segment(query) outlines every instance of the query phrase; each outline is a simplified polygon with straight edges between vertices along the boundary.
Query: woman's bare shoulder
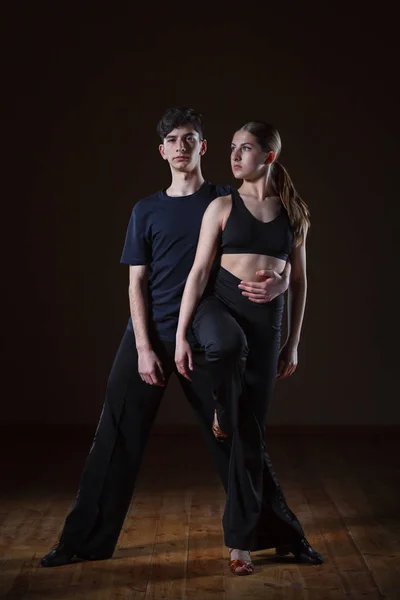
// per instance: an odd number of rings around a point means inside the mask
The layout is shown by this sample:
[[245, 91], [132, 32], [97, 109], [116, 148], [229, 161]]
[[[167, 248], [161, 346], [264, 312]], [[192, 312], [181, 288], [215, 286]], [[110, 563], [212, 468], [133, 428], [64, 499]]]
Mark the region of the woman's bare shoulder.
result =
[[212, 207], [216, 210], [221, 210], [223, 211], [230, 208], [232, 204], [232, 195], [231, 194], [224, 196], [220, 196], [216, 198], [210, 203], [209, 207], [214, 206]]

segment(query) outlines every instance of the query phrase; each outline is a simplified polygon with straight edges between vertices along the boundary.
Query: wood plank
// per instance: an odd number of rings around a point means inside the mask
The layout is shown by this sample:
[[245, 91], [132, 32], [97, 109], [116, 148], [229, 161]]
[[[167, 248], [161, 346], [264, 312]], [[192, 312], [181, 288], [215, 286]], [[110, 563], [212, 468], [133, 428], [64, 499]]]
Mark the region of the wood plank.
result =
[[[362, 596], [367, 594], [381, 596], [379, 588], [360, 551], [348, 526], [344, 515], [335, 501], [341, 497], [346, 506], [346, 510], [352, 512], [357, 511], [357, 502], [361, 503], [369, 519], [370, 511], [360, 490], [356, 489], [354, 473], [352, 477], [350, 461], [343, 461], [334, 444], [319, 440], [308, 440], [304, 449], [309, 461], [310, 469], [304, 472], [304, 479], [308, 481], [304, 485], [305, 492], [317, 521], [321, 527], [323, 537], [326, 543], [329, 557], [333, 563], [341, 580], [344, 591], [349, 595]], [[315, 483], [318, 479], [324, 487], [317, 490]], [[345, 486], [348, 492], [344, 496], [342, 490]], [[346, 486], [351, 480], [353, 488]], [[342, 450], [348, 450], [345, 445]]]
[[[394, 526], [394, 532], [375, 516], [383, 513], [378, 494], [372, 499], [370, 495], [365, 493], [366, 481], [373, 480], [382, 495], [382, 487], [379, 480], [381, 475], [378, 469], [374, 469], [376, 459], [371, 451], [371, 445], [359, 444], [347, 462], [345, 468], [334, 476], [322, 475], [326, 489], [344, 521], [382, 596], [389, 598], [399, 598], [400, 562], [400, 541], [398, 535], [399, 529]], [[392, 498], [395, 494], [392, 488], [391, 493]]]
[[186, 576], [186, 596], [188, 600], [200, 598], [207, 600], [218, 600], [225, 597], [224, 588], [224, 575], [226, 559], [224, 555], [225, 551], [221, 521], [223, 508], [225, 501], [225, 495], [222, 489], [217, 487], [209, 489], [200, 488], [192, 490], [192, 498], [188, 556], [188, 562]]
[[[345, 593], [341, 578], [329, 558], [329, 550], [324, 537], [324, 530], [317, 518], [315, 512], [318, 508], [310, 502], [310, 498], [306, 495], [305, 491], [313, 483], [316, 490], [323, 493], [323, 489], [312, 475], [307, 475], [310, 467], [306, 454], [298, 446], [299, 442], [297, 438], [285, 438], [285, 442], [277, 451], [276, 469], [288, 504], [300, 521], [307, 539], [324, 557], [325, 562], [320, 566], [297, 565], [297, 578], [293, 578], [295, 571], [291, 572], [292, 580], [290, 581], [287, 576], [282, 581], [281, 585], [290, 587], [290, 593], [292, 589], [301, 589], [306, 598], [323, 597], [330, 598], [343, 597]], [[272, 450], [272, 455], [276, 454]]]
[[187, 489], [185, 493], [164, 491], [163, 498], [157, 530], [155, 544], [155, 550], [151, 567], [151, 578], [147, 587], [146, 600], [173, 599], [185, 598], [187, 564], [191, 498], [191, 491]]
[[162, 495], [159, 493], [139, 492], [135, 496], [127, 515], [116, 550], [114, 554], [115, 561], [113, 561], [114, 577], [113, 588], [116, 600], [129, 600], [137, 598], [144, 598], [151, 575], [152, 563], [158, 527], [160, 511], [162, 504]]
[[[7, 464], [7, 489], [0, 498], [0, 600], [85, 600], [172, 599], [245, 600], [272, 599], [317, 600], [398, 600], [400, 584], [400, 542], [399, 489], [400, 460], [394, 439], [366, 435], [361, 438], [346, 436], [275, 436], [270, 440], [271, 455], [289, 505], [299, 518], [310, 541], [326, 557], [326, 563], [319, 567], [274, 562], [273, 551], [252, 553], [257, 572], [249, 577], [236, 577], [228, 571], [228, 553], [223, 541], [221, 522], [225, 494], [200, 438], [165, 439], [160, 436], [151, 441], [138, 482], [136, 494], [129, 511], [113, 559], [89, 563], [79, 563], [55, 569], [43, 569], [38, 566], [40, 559], [57, 540], [66, 515], [71, 508], [88, 440], [72, 453], [59, 447], [54, 458], [45, 452], [46, 462], [40, 475], [31, 445], [19, 441], [20, 456], [13, 454], [13, 469]], [[56, 467], [63, 459], [63, 451], [69, 459], [67, 476]], [[15, 481], [16, 464], [21, 478]]]
[[365, 558], [368, 565], [377, 584], [382, 595], [388, 600], [398, 600], [400, 595], [400, 556], [390, 556], [368, 555]]

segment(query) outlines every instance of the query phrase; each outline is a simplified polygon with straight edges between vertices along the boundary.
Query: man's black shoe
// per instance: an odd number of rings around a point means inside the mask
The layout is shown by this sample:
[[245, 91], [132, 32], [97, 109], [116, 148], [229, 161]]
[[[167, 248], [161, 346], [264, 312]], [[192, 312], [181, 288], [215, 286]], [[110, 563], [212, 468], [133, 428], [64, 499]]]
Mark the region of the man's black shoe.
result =
[[285, 557], [289, 554], [292, 553], [296, 561], [296, 562], [312, 564], [315, 565], [323, 563], [323, 558], [320, 553], [313, 549], [305, 537], [303, 537], [295, 541], [290, 544], [283, 545], [276, 548], [276, 555], [278, 559], [281, 557]]
[[111, 555], [104, 556], [86, 555], [80, 554], [78, 555], [73, 551], [68, 548], [62, 543], [58, 543], [50, 552], [41, 559], [40, 564], [43, 567], [52, 567], [61, 566], [85, 560], [87, 561], [104, 560], [110, 558]]
[[51, 551], [42, 558], [40, 562], [41, 566], [46, 567], [62, 566], [63, 565], [70, 564], [74, 560], [75, 552], [68, 549], [66, 547], [63, 543], [58, 543]]

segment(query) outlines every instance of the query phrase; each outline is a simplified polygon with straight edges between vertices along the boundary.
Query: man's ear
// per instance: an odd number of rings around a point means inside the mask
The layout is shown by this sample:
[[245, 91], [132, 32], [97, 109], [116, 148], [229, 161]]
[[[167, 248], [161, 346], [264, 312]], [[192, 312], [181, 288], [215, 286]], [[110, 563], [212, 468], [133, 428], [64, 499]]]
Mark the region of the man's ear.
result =
[[200, 150], [200, 155], [202, 156], [206, 153], [207, 149], [207, 141], [208, 140], [204, 139], [201, 141]]
[[167, 160], [167, 158], [165, 154], [164, 144], [160, 144], [159, 147], [159, 151], [161, 155], [164, 160]]

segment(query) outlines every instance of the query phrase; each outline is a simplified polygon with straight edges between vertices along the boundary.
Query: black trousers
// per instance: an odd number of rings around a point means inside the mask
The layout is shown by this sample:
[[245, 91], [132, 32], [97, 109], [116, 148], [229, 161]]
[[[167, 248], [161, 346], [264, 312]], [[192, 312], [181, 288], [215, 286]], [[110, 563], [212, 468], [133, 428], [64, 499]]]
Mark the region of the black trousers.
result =
[[[110, 374], [105, 401], [93, 443], [84, 467], [75, 503], [65, 522], [60, 541], [80, 556], [90, 555], [105, 559], [113, 554], [133, 493], [137, 476], [151, 428], [155, 419], [165, 388], [148, 385], [142, 381], [138, 373], [138, 360], [133, 332], [127, 330], [123, 337]], [[177, 374], [184, 393], [196, 414], [226, 490], [228, 485], [229, 458], [230, 450], [216, 441], [211, 430], [214, 407], [211, 379], [203, 350], [193, 346], [194, 369], [191, 382], [182, 377], [176, 370], [174, 359], [175, 343], [153, 340], [154, 348], [162, 362], [166, 383], [173, 372]]]
[[275, 547], [304, 535], [301, 525], [287, 504], [267, 451], [265, 441], [265, 428], [268, 409], [276, 378], [284, 300], [283, 295], [266, 304], [251, 303], [237, 286], [241, 281], [221, 266], [216, 278], [213, 295], [206, 298], [200, 303], [194, 319], [194, 331], [199, 342], [204, 348], [212, 377], [219, 423], [223, 430], [230, 434], [230, 440], [221, 444], [230, 446], [231, 451], [226, 505], [223, 518], [225, 542], [228, 547], [255, 550]]

